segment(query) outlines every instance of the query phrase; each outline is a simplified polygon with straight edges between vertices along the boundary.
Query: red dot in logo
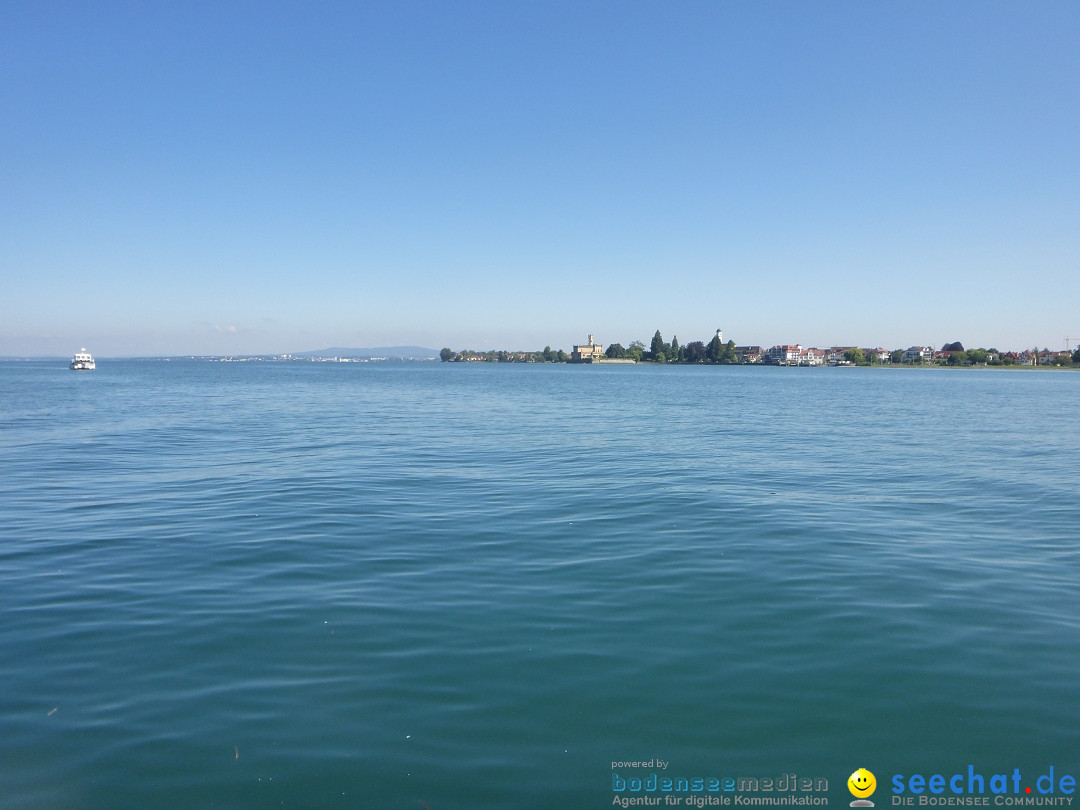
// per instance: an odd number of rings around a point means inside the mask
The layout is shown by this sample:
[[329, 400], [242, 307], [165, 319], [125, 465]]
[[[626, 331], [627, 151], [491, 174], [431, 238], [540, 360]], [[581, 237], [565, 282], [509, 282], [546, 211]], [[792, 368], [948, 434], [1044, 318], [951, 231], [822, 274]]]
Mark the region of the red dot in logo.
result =
[[1032, 788], [1028, 787], [1026, 789], [1025, 787], [1025, 792], [1029, 794], [1031, 793], [1031, 789]]

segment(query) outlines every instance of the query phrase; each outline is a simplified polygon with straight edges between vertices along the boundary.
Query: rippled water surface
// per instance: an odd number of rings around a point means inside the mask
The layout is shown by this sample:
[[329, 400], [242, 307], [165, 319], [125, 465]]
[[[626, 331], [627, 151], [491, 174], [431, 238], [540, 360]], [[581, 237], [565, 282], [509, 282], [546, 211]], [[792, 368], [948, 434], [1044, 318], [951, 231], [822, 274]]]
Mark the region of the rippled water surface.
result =
[[1044, 371], [599, 367], [427, 364], [304, 364], [102, 361], [94, 373], [70, 373], [63, 362], [0, 362], [0, 806], [17, 808], [393, 808], [610, 807], [613, 761], [663, 758], [677, 774], [773, 776], [788, 772], [829, 777], [831, 806], [845, 807], [847, 774], [864, 764], [885, 784], [892, 773], [1011, 772], [1080, 772], [1080, 436], [1075, 428], [1080, 373]]

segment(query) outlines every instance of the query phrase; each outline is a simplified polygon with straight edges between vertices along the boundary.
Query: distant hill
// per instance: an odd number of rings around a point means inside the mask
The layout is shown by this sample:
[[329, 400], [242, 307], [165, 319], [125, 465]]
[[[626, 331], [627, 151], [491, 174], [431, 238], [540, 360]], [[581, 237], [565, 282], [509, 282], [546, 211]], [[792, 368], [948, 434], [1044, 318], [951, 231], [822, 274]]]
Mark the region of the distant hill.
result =
[[414, 346], [392, 346], [388, 347], [377, 347], [355, 348], [334, 347], [318, 350], [295, 353], [292, 356], [301, 357], [312, 357], [379, 358], [426, 359], [439, 358], [439, 350]]

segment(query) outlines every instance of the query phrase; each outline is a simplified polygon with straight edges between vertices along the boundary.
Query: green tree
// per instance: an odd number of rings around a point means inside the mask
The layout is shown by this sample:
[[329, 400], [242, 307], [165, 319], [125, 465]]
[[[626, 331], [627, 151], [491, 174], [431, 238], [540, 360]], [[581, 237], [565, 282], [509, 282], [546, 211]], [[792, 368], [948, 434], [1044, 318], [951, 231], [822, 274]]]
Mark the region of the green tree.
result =
[[683, 347], [685, 362], [692, 363], [702, 363], [706, 361], [707, 357], [707, 350], [705, 344], [700, 341], [694, 341]]
[[609, 358], [616, 359], [621, 359], [627, 357], [627, 351], [620, 343], [614, 343], [609, 345], [604, 354]]
[[627, 349], [627, 357], [631, 358], [639, 362], [641, 361], [645, 354], [645, 345], [640, 341], [633, 341]]
[[856, 365], [867, 365], [868, 363], [864, 353], [861, 348], [855, 348], [844, 351], [844, 358], [845, 360]]
[[670, 360], [678, 362], [677, 361], [681, 360], [681, 348], [677, 338], [674, 334], [672, 341], [666, 353]]
[[718, 363], [724, 351], [724, 347], [718, 335], [714, 335], [712, 339], [707, 346], [706, 351], [706, 356], [709, 362]]
[[725, 347], [722, 349], [719, 362], [725, 364], [734, 364], [738, 363], [738, 357], [735, 351], [735, 345], [733, 340], [729, 340]]
[[890, 353], [890, 362], [898, 364], [902, 362], [904, 352], [900, 349], [896, 349]]
[[454, 354], [450, 348], [443, 348], [440, 352], [440, 358], [442, 362], [447, 362], [451, 360]]
[[650, 355], [653, 360], [657, 359], [657, 356], [664, 353], [665, 345], [663, 339], [659, 330], [657, 330], [652, 339], [650, 349]]

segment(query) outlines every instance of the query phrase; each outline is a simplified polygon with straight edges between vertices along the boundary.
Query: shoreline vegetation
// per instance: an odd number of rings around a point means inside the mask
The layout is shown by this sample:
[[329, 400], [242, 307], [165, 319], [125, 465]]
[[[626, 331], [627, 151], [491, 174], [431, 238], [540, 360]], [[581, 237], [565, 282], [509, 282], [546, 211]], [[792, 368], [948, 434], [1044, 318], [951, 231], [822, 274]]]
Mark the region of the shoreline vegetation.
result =
[[609, 363], [640, 363], [698, 365], [882, 366], [1005, 367], [1037, 367], [1072, 368], [1080, 367], [1080, 349], [1061, 351], [1034, 348], [1017, 351], [1000, 351], [996, 348], [980, 348], [965, 350], [960, 342], [947, 343], [938, 350], [925, 346], [912, 346], [906, 349], [867, 348], [851, 346], [834, 346], [827, 349], [805, 348], [800, 345], [776, 345], [767, 350], [759, 346], [737, 346], [733, 340], [723, 341], [720, 329], [707, 344], [700, 340], [681, 345], [675, 335], [668, 344], [658, 329], [648, 346], [636, 339], [626, 347], [617, 342], [605, 347], [593, 342], [593, 336], [589, 335], [589, 343], [575, 346], [570, 353], [547, 346], [537, 351], [488, 350], [484, 351], [441, 349], [441, 362], [565, 363], [576, 364]]

